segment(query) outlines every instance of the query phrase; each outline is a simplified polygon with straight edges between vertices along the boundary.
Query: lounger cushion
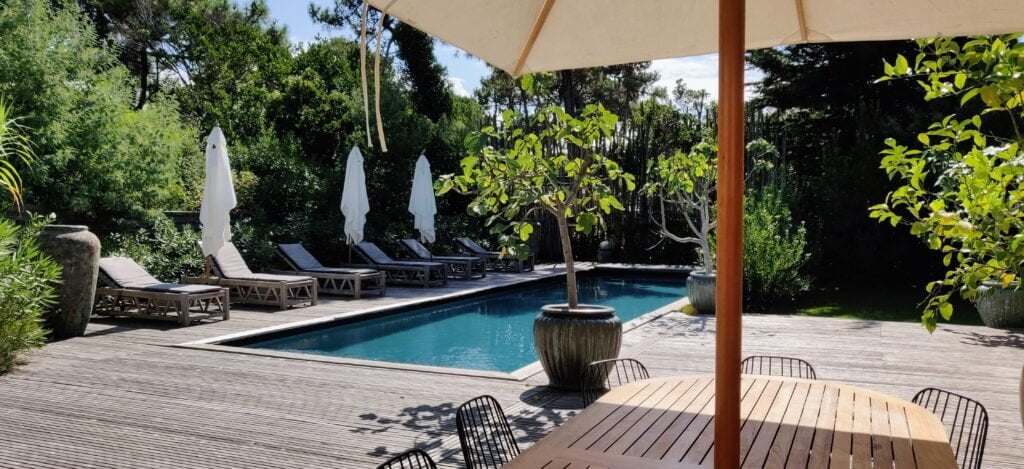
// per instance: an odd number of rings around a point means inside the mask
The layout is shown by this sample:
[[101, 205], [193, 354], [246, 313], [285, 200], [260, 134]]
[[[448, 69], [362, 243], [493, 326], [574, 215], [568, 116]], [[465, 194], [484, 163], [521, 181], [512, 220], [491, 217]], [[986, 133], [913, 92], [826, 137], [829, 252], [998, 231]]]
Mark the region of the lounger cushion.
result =
[[358, 250], [373, 263], [378, 264], [388, 264], [396, 262], [374, 244], [374, 243], [364, 241], [354, 245]]
[[213, 257], [214, 265], [220, 276], [227, 278], [248, 278], [253, 274], [237, 249], [232, 243], [226, 243]]
[[435, 256], [431, 259], [438, 261], [459, 261], [463, 262], [470, 261], [478, 261], [482, 260], [478, 257], [472, 256]]
[[324, 267], [302, 244], [295, 244], [278, 244], [277, 247], [291, 265], [298, 270], [310, 270]]
[[350, 268], [332, 267], [317, 267], [319, 268], [302, 269], [301, 272], [335, 274], [358, 275], [365, 275], [378, 273], [378, 271], [373, 269]]
[[404, 239], [400, 241], [417, 257], [424, 259], [429, 259], [433, 257], [427, 248], [421, 243], [417, 240], [413, 239]]
[[263, 274], [261, 273], [250, 273], [249, 275], [242, 277], [237, 277], [237, 279], [252, 280], [276, 282], [292, 282], [297, 281], [312, 280], [312, 278], [307, 276], [289, 275]]
[[437, 262], [421, 261], [406, 261], [394, 261], [387, 263], [380, 264], [383, 266], [388, 267], [388, 266], [397, 267], [443, 267], [445, 264]]
[[222, 288], [216, 286], [198, 285], [186, 284], [166, 283], [147, 286], [140, 289], [147, 291], [174, 293], [196, 294], [203, 293], [217, 292], [222, 290]]
[[465, 247], [472, 252], [476, 254], [491, 255], [496, 255], [500, 253], [493, 251], [488, 251], [471, 239], [467, 237], [461, 237], [456, 239]]
[[100, 259], [99, 266], [101, 274], [101, 279], [111, 287], [120, 288], [143, 288], [149, 286], [157, 285], [162, 283], [147, 272], [138, 264], [132, 259], [125, 257], [109, 257]]

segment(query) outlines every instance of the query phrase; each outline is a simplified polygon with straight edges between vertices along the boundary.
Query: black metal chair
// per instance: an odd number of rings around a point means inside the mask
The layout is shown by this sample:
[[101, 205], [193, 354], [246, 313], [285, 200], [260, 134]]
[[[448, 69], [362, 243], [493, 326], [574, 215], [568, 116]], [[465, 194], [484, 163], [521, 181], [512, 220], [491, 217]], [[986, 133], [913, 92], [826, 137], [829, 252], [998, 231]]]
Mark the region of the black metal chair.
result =
[[803, 359], [777, 356], [751, 356], [744, 359], [741, 363], [741, 373], [746, 374], [790, 377], [812, 379], [816, 379], [816, 374], [812, 365]]
[[427, 453], [418, 449], [413, 449], [400, 454], [394, 457], [377, 467], [377, 469], [436, 469], [437, 467], [435, 463]]
[[954, 450], [959, 466], [964, 469], [981, 469], [989, 421], [987, 411], [981, 403], [970, 398], [947, 391], [935, 388], [924, 388], [913, 397], [912, 402], [936, 414], [946, 427], [950, 439], [950, 443]]
[[518, 455], [520, 451], [506, 417], [498, 401], [490, 395], [484, 395], [465, 402], [457, 409], [456, 422], [459, 439], [467, 469], [488, 468], [499, 468]]
[[581, 381], [581, 387], [583, 394], [584, 406], [588, 406], [603, 394], [614, 387], [635, 381], [649, 378], [650, 376], [645, 366], [637, 360], [628, 358], [612, 359], [597, 361], [589, 364], [584, 370]]

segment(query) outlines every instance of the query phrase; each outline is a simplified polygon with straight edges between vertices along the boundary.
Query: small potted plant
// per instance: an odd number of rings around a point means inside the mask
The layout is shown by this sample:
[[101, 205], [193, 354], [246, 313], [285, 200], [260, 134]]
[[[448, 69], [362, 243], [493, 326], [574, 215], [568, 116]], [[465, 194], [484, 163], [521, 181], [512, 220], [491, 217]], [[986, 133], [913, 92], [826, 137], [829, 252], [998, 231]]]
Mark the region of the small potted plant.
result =
[[613, 309], [604, 306], [579, 304], [572, 244], [572, 231], [589, 233], [603, 225], [603, 216], [624, 207], [613, 194], [613, 185], [622, 185], [628, 190], [634, 190], [634, 179], [614, 162], [598, 152], [598, 141], [611, 136], [618, 118], [600, 105], [588, 105], [576, 118], [555, 105], [538, 109], [528, 120], [511, 110], [502, 114], [503, 128], [486, 127], [472, 137], [469, 144], [476, 149], [461, 162], [462, 174], [442, 176], [439, 181], [439, 195], [451, 190], [476, 195], [469, 207], [470, 213], [487, 217], [493, 233], [501, 235], [503, 255], [525, 257], [528, 251], [527, 243], [534, 229], [529, 221], [534, 213], [540, 211], [550, 214], [557, 223], [566, 273], [567, 291], [566, 304], [545, 305], [535, 321], [534, 332], [537, 353], [553, 387], [579, 390], [583, 368], [593, 361], [617, 357], [621, 342], [621, 324]]
[[[887, 138], [881, 165], [890, 178], [903, 184], [888, 194], [884, 203], [870, 207], [870, 216], [893, 226], [905, 226], [932, 249], [940, 252], [947, 271], [942, 279], [928, 283], [922, 322], [932, 332], [939, 317], [949, 321], [954, 311], [952, 295], [974, 302], [984, 323], [990, 327], [1009, 328], [1024, 327], [1024, 289], [1020, 288], [1024, 267], [1024, 136], [1020, 130], [1023, 115], [1021, 104], [1024, 82], [1019, 78], [1024, 52], [1016, 35], [971, 38], [965, 42], [951, 38], [934, 38], [917, 41], [921, 52], [915, 62], [899, 56], [892, 65], [886, 63], [882, 81], [912, 77], [924, 86], [925, 101], [955, 97], [960, 104], [960, 112], [943, 118], [918, 135], [915, 148]], [[999, 131], [1008, 119], [1013, 130]]]
[[[714, 197], [717, 186], [717, 146], [709, 142], [700, 142], [688, 152], [677, 151], [670, 155], [660, 155], [650, 168], [652, 182], [644, 188], [657, 205], [656, 215], [652, 219], [662, 237], [675, 242], [697, 246], [698, 263], [687, 279], [687, 294], [691, 304], [699, 313], [710, 314], [715, 313], [715, 290], [716, 278], [714, 253], [712, 249], [712, 236], [717, 224], [714, 212]], [[667, 210], [674, 209], [681, 213], [691, 234], [687, 236], [675, 234], [669, 227]]]

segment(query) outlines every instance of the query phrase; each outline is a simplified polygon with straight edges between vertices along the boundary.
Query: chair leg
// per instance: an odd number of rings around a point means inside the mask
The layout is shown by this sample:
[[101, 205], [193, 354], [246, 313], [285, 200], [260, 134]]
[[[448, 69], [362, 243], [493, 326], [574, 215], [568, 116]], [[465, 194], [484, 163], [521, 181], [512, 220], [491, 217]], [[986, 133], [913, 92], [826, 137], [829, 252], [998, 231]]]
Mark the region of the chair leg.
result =
[[183, 295], [184, 297], [179, 300], [178, 307], [178, 315], [179, 323], [183, 326], [188, 326], [190, 322], [189, 319], [190, 303], [190, 299], [187, 295]]
[[287, 286], [283, 284], [277, 288], [279, 288], [279, 307], [282, 311], [288, 308], [288, 296], [289, 290]]

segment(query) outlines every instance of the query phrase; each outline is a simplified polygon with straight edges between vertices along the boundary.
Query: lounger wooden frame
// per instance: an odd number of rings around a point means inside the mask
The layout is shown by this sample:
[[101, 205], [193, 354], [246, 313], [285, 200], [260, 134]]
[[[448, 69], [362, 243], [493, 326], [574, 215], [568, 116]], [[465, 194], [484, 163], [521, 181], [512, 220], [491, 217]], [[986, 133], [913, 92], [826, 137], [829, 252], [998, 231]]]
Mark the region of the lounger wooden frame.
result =
[[446, 265], [448, 277], [467, 280], [478, 278], [485, 278], [487, 270], [487, 261], [481, 257], [473, 256], [458, 257], [454, 256], [437, 256], [423, 257], [408, 241], [417, 242], [414, 240], [401, 240], [400, 244], [414, 257], [420, 260], [442, 263]]
[[313, 306], [318, 303], [318, 294], [317, 283], [314, 278], [299, 279], [290, 281], [229, 278], [217, 276], [210, 276], [209, 278], [197, 277], [188, 277], [184, 278], [184, 283], [215, 285], [230, 288], [230, 299], [236, 303], [277, 306], [281, 311], [295, 305], [306, 304]]
[[528, 259], [502, 258], [498, 252], [488, 251], [484, 250], [474, 242], [468, 238], [457, 238], [456, 240], [463, 249], [469, 254], [483, 258], [486, 262], [486, 268], [491, 271], [512, 272], [521, 272], [532, 271], [534, 268], [534, 260], [532, 254]]
[[133, 317], [166, 320], [174, 320], [185, 326], [203, 319], [219, 318], [225, 320], [230, 319], [229, 290], [225, 287], [214, 291], [193, 293], [161, 291], [149, 291], [140, 289], [107, 287], [101, 286], [96, 288], [94, 314], [115, 317]]
[[386, 273], [388, 284], [397, 285], [409, 285], [427, 287], [447, 285], [447, 269], [444, 264], [438, 262], [417, 264], [410, 261], [397, 260], [395, 264], [381, 263], [376, 263], [360, 249], [358, 245], [354, 245], [353, 250], [366, 264], [345, 265], [351, 267], [375, 268]]

